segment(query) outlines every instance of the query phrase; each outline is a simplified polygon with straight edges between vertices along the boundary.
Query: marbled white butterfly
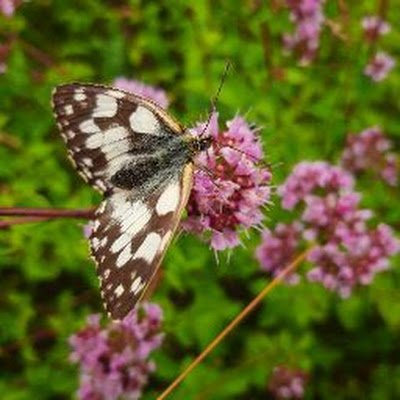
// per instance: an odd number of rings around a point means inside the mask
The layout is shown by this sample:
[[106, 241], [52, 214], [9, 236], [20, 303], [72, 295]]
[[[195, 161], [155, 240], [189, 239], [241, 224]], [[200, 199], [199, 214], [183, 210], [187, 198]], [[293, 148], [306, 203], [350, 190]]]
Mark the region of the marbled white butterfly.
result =
[[122, 319], [143, 295], [147, 286], [158, 268], [180, 220], [181, 214], [188, 200], [192, 182], [193, 158], [212, 144], [209, 137], [195, 138], [159, 106], [151, 101], [115, 88], [89, 84], [73, 84], [58, 86], [53, 93], [53, 107], [61, 134], [67, 146], [69, 157], [81, 176], [91, 185], [103, 194], [104, 199], [96, 211], [90, 241], [91, 252], [96, 262], [103, 300], [107, 311], [113, 319]]

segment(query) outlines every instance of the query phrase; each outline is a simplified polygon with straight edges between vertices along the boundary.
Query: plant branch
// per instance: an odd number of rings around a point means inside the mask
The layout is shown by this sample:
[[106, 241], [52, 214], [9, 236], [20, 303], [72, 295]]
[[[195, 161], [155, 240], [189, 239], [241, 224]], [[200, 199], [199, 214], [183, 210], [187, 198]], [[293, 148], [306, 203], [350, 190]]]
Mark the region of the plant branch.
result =
[[284, 269], [246, 306], [219, 334], [206, 348], [167, 388], [161, 395], [157, 397], [157, 400], [164, 400], [190, 373], [196, 366], [200, 364], [225, 337], [248, 315], [253, 311], [270, 291], [279, 284], [282, 280], [296, 269], [306, 257], [310, 250], [310, 248], [302, 253], [291, 263]]
[[78, 209], [67, 209], [45, 208], [29, 208], [7, 207], [0, 207], [0, 216], [17, 216], [32, 217], [51, 218], [76, 218], [89, 219], [93, 218], [94, 214], [94, 208]]
[[386, 19], [389, 6], [389, 0], [379, 0], [378, 2], [377, 13], [381, 18]]
[[15, 39], [17, 40], [17, 41], [31, 58], [48, 68], [55, 67], [56, 63], [51, 56], [47, 54], [47, 53], [28, 42], [19, 37]]

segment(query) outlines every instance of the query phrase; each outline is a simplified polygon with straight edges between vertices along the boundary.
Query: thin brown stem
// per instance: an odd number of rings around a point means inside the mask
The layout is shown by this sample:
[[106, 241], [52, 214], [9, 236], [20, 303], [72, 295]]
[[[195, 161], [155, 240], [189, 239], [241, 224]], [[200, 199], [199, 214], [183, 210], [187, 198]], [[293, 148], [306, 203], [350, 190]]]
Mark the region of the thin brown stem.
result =
[[43, 65], [49, 68], [53, 67], [57, 64], [55, 62], [47, 53], [31, 44], [20, 38], [16, 38], [18, 42], [30, 57], [38, 62]]
[[29, 208], [7, 207], [0, 207], [0, 216], [23, 216], [30, 217], [53, 218], [76, 218], [89, 219], [93, 218], [94, 214], [94, 208], [80, 209], [67, 209], [45, 208]]
[[172, 392], [190, 373], [193, 369], [203, 361], [206, 357], [243, 319], [253, 311], [270, 291], [281, 282], [300, 265], [310, 251], [310, 248], [301, 254], [291, 263], [285, 268], [244, 308], [220, 333], [206, 348], [167, 388], [161, 395], [157, 397], [157, 400], [162, 400], [172, 393]]
[[17, 138], [11, 135], [4, 132], [0, 132], [0, 144], [1, 146], [5, 146], [9, 148], [14, 150], [18, 150], [21, 146], [21, 141]]
[[379, 0], [378, 2], [377, 13], [382, 19], [386, 19], [387, 14], [389, 6], [389, 0]]

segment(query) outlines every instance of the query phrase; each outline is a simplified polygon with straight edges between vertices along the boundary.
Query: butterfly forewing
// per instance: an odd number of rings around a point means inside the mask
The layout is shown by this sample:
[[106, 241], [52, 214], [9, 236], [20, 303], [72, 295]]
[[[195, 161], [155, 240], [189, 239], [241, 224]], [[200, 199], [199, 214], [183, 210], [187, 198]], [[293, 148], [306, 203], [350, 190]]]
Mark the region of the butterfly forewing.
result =
[[94, 85], [68, 84], [56, 87], [53, 96], [53, 107], [56, 115], [56, 119], [63, 138], [66, 143], [70, 159], [82, 177], [90, 184], [103, 193], [113, 189], [109, 179], [132, 157], [129, 153], [134, 147], [140, 145], [147, 135], [162, 135], [165, 128], [170, 132], [178, 134], [182, 133], [182, 128], [161, 108], [150, 101], [118, 89]]
[[192, 165], [187, 157], [187, 147], [182, 139], [176, 136], [183, 133], [183, 129], [159, 107], [150, 101], [117, 89], [94, 85], [69, 84], [58, 87], [53, 96], [54, 108], [59, 126], [71, 159], [79, 172], [88, 183], [105, 194], [105, 198], [97, 210], [90, 239], [91, 251], [97, 265], [97, 271], [101, 284], [101, 293], [107, 310], [113, 319], [122, 319], [141, 297], [160, 263], [176, 228], [190, 191], [192, 174]]

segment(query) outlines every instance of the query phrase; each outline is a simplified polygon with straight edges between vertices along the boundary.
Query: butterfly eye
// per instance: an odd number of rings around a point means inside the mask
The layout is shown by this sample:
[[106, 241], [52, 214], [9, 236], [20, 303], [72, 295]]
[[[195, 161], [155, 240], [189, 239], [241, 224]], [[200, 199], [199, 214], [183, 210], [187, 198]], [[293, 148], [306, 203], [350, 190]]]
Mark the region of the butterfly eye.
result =
[[199, 151], [203, 151], [207, 149], [211, 146], [212, 142], [212, 137], [208, 136], [209, 137], [205, 137], [201, 139], [200, 138], [199, 145]]
[[207, 149], [211, 146], [212, 142], [212, 138], [211, 137], [197, 138], [190, 137], [188, 141], [188, 146], [192, 157], [194, 157], [199, 153]]

